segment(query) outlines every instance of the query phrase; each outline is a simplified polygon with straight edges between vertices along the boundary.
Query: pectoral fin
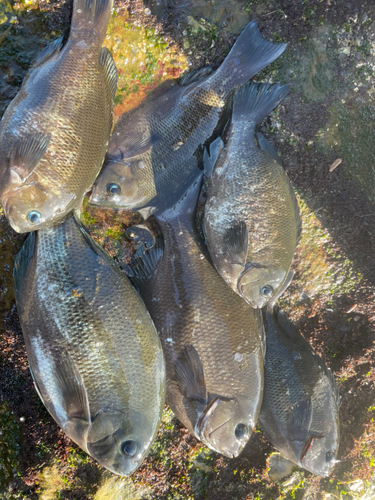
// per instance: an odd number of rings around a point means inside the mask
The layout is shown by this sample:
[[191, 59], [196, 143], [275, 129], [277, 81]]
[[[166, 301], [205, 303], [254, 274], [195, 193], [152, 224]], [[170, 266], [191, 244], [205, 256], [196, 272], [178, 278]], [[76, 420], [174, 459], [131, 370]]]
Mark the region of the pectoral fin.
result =
[[178, 386], [182, 394], [188, 399], [193, 399], [204, 404], [207, 400], [207, 391], [203, 366], [196, 350], [192, 345], [186, 347], [174, 361], [175, 369], [175, 378]]
[[28, 135], [18, 138], [13, 144], [11, 148], [10, 161], [10, 169], [16, 171], [24, 182], [39, 163], [46, 152], [50, 141], [50, 135], [48, 134], [39, 133], [34, 135]]
[[235, 262], [242, 265], [245, 265], [247, 257], [248, 245], [248, 231], [246, 223], [243, 221], [239, 221], [228, 228], [224, 235], [223, 242], [223, 248], [224, 252], [228, 258], [231, 262]]
[[224, 144], [220, 137], [210, 144], [209, 149], [209, 153], [207, 147], [204, 150], [203, 158], [204, 170], [205, 177], [209, 178], [212, 176], [213, 170], [217, 160], [220, 153], [224, 147]]
[[288, 427], [291, 441], [304, 441], [308, 435], [311, 423], [312, 417], [312, 407], [311, 402], [309, 397], [305, 400], [301, 400], [292, 408], [291, 412], [291, 418], [290, 423]]
[[159, 134], [155, 133], [144, 132], [140, 131], [141, 132], [134, 132], [133, 134], [129, 134], [124, 142], [121, 143], [118, 148], [121, 151], [122, 157], [121, 159], [125, 161], [133, 159], [145, 154], [150, 151], [154, 147], [161, 141], [161, 137]]

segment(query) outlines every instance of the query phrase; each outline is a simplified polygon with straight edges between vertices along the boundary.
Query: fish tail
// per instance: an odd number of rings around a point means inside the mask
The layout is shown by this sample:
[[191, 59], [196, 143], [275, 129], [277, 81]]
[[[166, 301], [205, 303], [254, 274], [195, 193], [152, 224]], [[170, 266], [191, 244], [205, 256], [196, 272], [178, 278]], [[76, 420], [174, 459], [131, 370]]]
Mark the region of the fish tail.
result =
[[249, 82], [249, 83], [240, 88], [235, 94], [233, 100], [233, 114], [232, 119], [234, 122], [243, 120], [250, 121], [256, 124], [258, 123], [279, 104], [289, 91], [290, 87], [289, 85], [284, 85], [282, 86], [278, 84], [273, 85], [264, 83], [259, 83]]
[[100, 45], [101, 46], [104, 41], [113, 4], [113, 0], [74, 0], [70, 37], [77, 38], [83, 40], [89, 35], [92, 39], [93, 34]]
[[230, 52], [216, 73], [219, 82], [230, 90], [243, 85], [251, 78], [260, 71], [275, 60], [285, 51], [287, 44], [276, 44], [263, 39], [255, 21], [251, 21], [245, 28], [235, 43]]

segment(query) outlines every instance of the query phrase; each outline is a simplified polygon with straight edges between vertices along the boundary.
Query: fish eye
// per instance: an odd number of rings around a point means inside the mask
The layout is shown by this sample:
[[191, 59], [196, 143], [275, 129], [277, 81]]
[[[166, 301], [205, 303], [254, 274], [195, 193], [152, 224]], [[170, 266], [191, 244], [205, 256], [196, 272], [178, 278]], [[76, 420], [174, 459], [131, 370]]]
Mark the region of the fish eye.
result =
[[270, 297], [272, 294], [273, 290], [272, 286], [268, 285], [266, 285], [260, 289], [261, 293], [264, 297]]
[[335, 455], [332, 451], [328, 451], [326, 454], [326, 462], [330, 462], [334, 460], [335, 456]]
[[243, 439], [249, 433], [248, 428], [245, 424], [240, 423], [236, 425], [235, 431], [235, 435], [237, 439]]
[[137, 446], [136, 442], [131, 440], [126, 440], [128, 441], [123, 442], [121, 446], [121, 449], [124, 454], [132, 457], [133, 456], [136, 454], [137, 450]]
[[121, 189], [119, 185], [114, 183], [107, 184], [107, 188], [106, 186], [107, 192], [108, 194], [113, 196], [118, 195], [121, 193]]
[[41, 217], [41, 213], [37, 211], [33, 210], [33, 211], [28, 212], [27, 217], [28, 222], [32, 224], [37, 224], [39, 221]]

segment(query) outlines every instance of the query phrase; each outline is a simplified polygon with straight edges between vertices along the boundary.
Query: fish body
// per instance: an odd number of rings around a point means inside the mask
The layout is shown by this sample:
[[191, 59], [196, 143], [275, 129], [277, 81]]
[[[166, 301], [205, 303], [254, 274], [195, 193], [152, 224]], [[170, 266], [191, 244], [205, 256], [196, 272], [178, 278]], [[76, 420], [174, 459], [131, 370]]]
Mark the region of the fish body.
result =
[[200, 186], [198, 181], [175, 207], [156, 217], [162, 233], [164, 242], [163, 252], [156, 244], [132, 262], [133, 278], [153, 319], [161, 340], [166, 361], [167, 385], [166, 401], [180, 421], [199, 439], [212, 449], [230, 457], [236, 457], [246, 444], [257, 421], [263, 390], [262, 320], [259, 312], [250, 307], [228, 287], [209, 262], [207, 252], [194, 227], [195, 208]]
[[286, 48], [286, 44], [274, 44], [266, 41], [262, 38], [255, 22], [251, 22], [241, 34], [227, 57], [217, 71], [199, 81], [188, 79], [189, 85], [176, 85], [157, 98], [144, 101], [140, 106], [120, 118], [111, 137], [108, 150], [108, 162], [94, 185], [90, 202], [101, 206], [142, 210], [145, 214], [161, 212], [177, 203], [192, 181], [200, 176], [200, 166], [199, 155], [195, 155], [198, 149], [212, 134], [228, 104], [228, 98], [233, 91], [278, 57]]
[[49, 412], [67, 435], [102, 465], [115, 474], [129, 475], [142, 463], [158, 430], [165, 397], [165, 367], [161, 345], [154, 325], [142, 301], [128, 279], [112, 262], [110, 258], [76, 222], [73, 217], [61, 225], [31, 233], [17, 259], [14, 271], [16, 302], [27, 350], [30, 367], [38, 393]]
[[42, 52], [26, 76], [19, 92], [7, 109], [0, 123], [0, 200], [10, 224], [17, 232], [26, 232], [51, 225], [62, 218], [76, 206], [93, 183], [102, 165], [107, 147], [112, 125], [112, 106], [117, 83], [116, 67], [108, 50], [102, 47], [112, 6], [112, 0], [74, 0], [73, 13], [70, 35], [65, 45], [61, 39], [56, 40]]
[[[233, 114], [228, 133], [228, 140], [226, 146], [221, 148], [217, 141], [210, 146], [215, 152], [210, 160], [205, 157], [205, 169], [207, 173], [207, 199], [204, 215], [204, 231], [208, 247], [215, 267], [231, 288], [242, 297], [253, 307], [261, 307], [277, 297], [283, 290], [301, 232], [301, 219], [296, 197], [287, 175], [275, 150], [261, 134], [256, 134], [255, 127], [280, 101], [288, 91], [289, 86], [258, 84], [250, 82], [234, 94]], [[215, 154], [217, 158], [213, 169], [211, 164], [215, 161]]]
[[272, 445], [289, 460], [319, 476], [328, 476], [335, 462], [339, 444], [339, 394], [333, 375], [320, 357], [316, 355], [308, 343], [288, 320], [284, 313], [276, 309], [268, 309], [263, 311], [266, 336], [266, 349], [264, 373], [264, 396], [259, 419], [261, 426]]

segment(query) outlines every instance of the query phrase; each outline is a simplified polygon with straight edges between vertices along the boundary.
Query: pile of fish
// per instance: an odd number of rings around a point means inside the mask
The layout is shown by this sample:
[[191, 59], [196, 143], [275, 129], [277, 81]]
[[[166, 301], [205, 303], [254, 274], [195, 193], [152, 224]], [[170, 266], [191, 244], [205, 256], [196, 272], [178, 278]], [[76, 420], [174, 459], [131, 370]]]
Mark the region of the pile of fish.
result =
[[[255, 127], [286, 95], [290, 87], [253, 82], [249, 80], [282, 53], [287, 46], [264, 41], [254, 21], [247, 26], [218, 70], [205, 69], [190, 74], [160, 96], [151, 95], [137, 108], [121, 117], [111, 133], [113, 100], [116, 89], [116, 69], [109, 51], [102, 47], [112, 6], [112, 0], [75, 0], [69, 39], [52, 42], [39, 56], [0, 122], [0, 202], [10, 223], [17, 232], [31, 232], [16, 260], [14, 275], [16, 303], [25, 340], [31, 373], [41, 400], [65, 433], [92, 457], [115, 474], [129, 475], [144, 461], [157, 433], [165, 400], [182, 423], [206, 446], [230, 458], [240, 455], [258, 421], [273, 445], [287, 458], [317, 475], [328, 476], [336, 458], [339, 440], [339, 398], [333, 375], [275, 304], [292, 279], [291, 263], [302, 229], [297, 199], [276, 151]], [[160, 232], [136, 250], [126, 275], [80, 225], [73, 213], [95, 181], [89, 202], [114, 210], [126, 208], [155, 219]], [[197, 226], [197, 206], [203, 183], [207, 198], [200, 230]]]

